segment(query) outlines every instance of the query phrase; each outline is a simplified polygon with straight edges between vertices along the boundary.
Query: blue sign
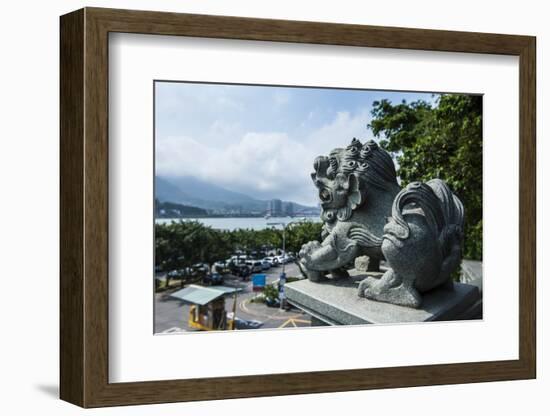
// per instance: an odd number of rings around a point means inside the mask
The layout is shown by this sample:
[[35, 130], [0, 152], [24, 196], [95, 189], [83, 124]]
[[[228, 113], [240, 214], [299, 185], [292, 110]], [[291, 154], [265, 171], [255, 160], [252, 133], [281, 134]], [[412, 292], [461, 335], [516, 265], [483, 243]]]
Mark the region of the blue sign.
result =
[[266, 282], [266, 275], [264, 274], [254, 274], [252, 276], [253, 290], [256, 291], [261, 291], [265, 288]]

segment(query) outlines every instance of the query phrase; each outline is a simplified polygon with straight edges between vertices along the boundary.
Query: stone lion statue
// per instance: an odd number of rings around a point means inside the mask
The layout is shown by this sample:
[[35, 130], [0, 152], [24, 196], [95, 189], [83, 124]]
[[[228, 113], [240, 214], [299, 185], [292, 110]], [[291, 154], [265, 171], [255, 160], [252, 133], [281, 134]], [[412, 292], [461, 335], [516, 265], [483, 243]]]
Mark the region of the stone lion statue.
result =
[[464, 211], [462, 203], [452, 192], [446, 183], [438, 178], [425, 183], [413, 182], [402, 189], [398, 185], [394, 163], [389, 153], [371, 140], [363, 144], [354, 138], [349, 146], [332, 150], [328, 156], [318, 156], [314, 162], [314, 171], [311, 176], [319, 194], [323, 225], [322, 242], [312, 241], [303, 245], [297, 262], [303, 273], [312, 281], [317, 282], [328, 279], [328, 273], [334, 279], [349, 278], [348, 270], [357, 256], [369, 256], [369, 270], [378, 271], [381, 259], [386, 261], [382, 278], [368, 277], [359, 283], [359, 296], [374, 300], [417, 308], [421, 305], [423, 293], [440, 286], [453, 287], [452, 276], [461, 263]]

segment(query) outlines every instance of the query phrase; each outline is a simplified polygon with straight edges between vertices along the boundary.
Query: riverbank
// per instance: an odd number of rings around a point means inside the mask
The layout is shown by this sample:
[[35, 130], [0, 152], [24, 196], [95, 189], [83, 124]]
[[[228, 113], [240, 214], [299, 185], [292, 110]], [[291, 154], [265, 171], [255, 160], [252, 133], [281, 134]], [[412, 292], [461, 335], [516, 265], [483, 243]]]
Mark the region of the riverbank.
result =
[[318, 223], [321, 219], [317, 216], [306, 217], [271, 217], [267, 218], [263, 217], [206, 217], [184, 218], [159, 218], [155, 219], [155, 224], [169, 224], [173, 222], [186, 221], [197, 221], [204, 225], [220, 230], [229, 230], [229, 231], [241, 229], [261, 230], [279, 226], [280, 228], [281, 224], [288, 225], [289, 223], [310, 222]]

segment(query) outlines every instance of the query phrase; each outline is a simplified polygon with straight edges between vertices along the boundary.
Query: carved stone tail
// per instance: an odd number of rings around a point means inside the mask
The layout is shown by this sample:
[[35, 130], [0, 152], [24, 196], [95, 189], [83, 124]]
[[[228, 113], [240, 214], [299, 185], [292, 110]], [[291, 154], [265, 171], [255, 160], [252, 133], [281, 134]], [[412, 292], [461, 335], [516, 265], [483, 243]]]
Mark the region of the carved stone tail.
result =
[[445, 258], [450, 255], [453, 248], [461, 247], [463, 238], [464, 212], [463, 204], [452, 192], [447, 184], [443, 181], [439, 179], [434, 179], [427, 182], [430, 187], [439, 200], [444, 219], [445, 226], [439, 233], [439, 241], [443, 256]]
[[433, 179], [426, 183], [416, 182], [411, 183], [396, 196], [392, 208], [392, 217], [395, 226], [385, 231], [400, 240], [408, 239], [410, 232], [409, 226], [403, 216], [403, 211], [406, 206], [415, 207], [422, 209], [428, 224], [433, 233], [439, 240], [443, 253], [448, 245], [447, 241], [449, 234], [461, 233], [464, 220], [464, 211], [463, 206], [459, 199], [454, 195], [446, 183], [439, 179]]
[[402, 215], [405, 208], [420, 208], [425, 215], [427, 223], [438, 243], [442, 261], [437, 278], [433, 280], [434, 287], [452, 279], [452, 274], [459, 266], [461, 259], [461, 250], [463, 238], [464, 209], [462, 203], [452, 192], [446, 183], [439, 179], [433, 179], [426, 183], [414, 182], [410, 184], [397, 195], [392, 207], [392, 214], [393, 226], [385, 228], [386, 236], [402, 241], [409, 237], [410, 231], [409, 225]]

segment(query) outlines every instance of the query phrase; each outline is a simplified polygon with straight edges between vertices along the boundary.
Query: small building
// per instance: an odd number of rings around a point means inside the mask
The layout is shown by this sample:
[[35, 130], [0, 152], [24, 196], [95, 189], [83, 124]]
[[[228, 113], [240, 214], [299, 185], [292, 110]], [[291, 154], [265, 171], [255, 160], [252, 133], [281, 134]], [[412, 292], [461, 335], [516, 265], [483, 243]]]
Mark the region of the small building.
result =
[[188, 323], [190, 328], [202, 330], [218, 330], [235, 329], [234, 319], [227, 320], [227, 312], [225, 309], [225, 295], [235, 295], [235, 303], [236, 301], [236, 295], [241, 289], [223, 286], [211, 287], [205, 287], [197, 285], [191, 285], [186, 288], [182, 289], [171, 294], [170, 296], [181, 300], [191, 305], [189, 310]]
[[279, 199], [272, 199], [269, 203], [269, 211], [271, 216], [277, 217], [282, 215], [283, 214], [283, 210], [282, 201]]
[[285, 212], [286, 216], [290, 216], [290, 217], [294, 216], [294, 204], [291, 202], [287, 202], [285, 205]]

